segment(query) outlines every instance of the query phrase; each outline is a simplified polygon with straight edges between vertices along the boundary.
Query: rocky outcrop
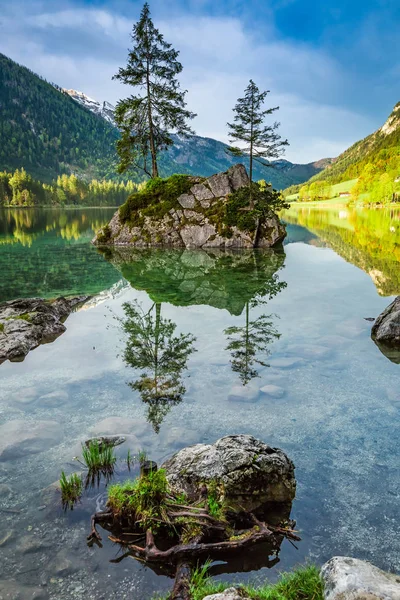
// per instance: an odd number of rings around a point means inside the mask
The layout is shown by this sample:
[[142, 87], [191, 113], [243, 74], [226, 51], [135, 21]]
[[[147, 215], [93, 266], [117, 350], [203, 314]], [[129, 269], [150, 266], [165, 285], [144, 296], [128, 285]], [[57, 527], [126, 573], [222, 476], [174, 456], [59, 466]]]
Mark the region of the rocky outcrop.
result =
[[[140, 225], [122, 221], [118, 210], [106, 227], [99, 231], [93, 241], [95, 245], [133, 246], [138, 247], [162, 246], [194, 248], [252, 248], [255, 244], [255, 232], [243, 231], [234, 226], [229, 228], [229, 234], [219, 227], [217, 216], [231, 194], [250, 183], [245, 167], [239, 164], [230, 168], [227, 172], [216, 174], [206, 179], [191, 176], [190, 180], [193, 184], [187, 193], [181, 194], [176, 200], [175, 206], [161, 217], [142, 216]], [[271, 247], [282, 241], [286, 234], [285, 227], [272, 211], [260, 227], [257, 234], [257, 247]]]
[[368, 562], [354, 558], [338, 556], [331, 559], [321, 568], [321, 575], [324, 585], [324, 600], [400, 600], [400, 576], [385, 572]]
[[371, 334], [373, 339], [379, 344], [400, 349], [400, 296], [398, 296], [378, 317], [373, 325]]
[[225, 499], [229, 505], [247, 511], [259, 511], [269, 503], [290, 504], [295, 496], [296, 485], [293, 463], [281, 449], [273, 448], [249, 435], [234, 435], [221, 438], [213, 444], [199, 444], [182, 449], [162, 465], [166, 470], [169, 485], [178, 493], [184, 493], [192, 500], [198, 498], [202, 486], [212, 482], [222, 487]]
[[30, 350], [43, 343], [52, 341], [66, 331], [65, 320], [77, 305], [84, 303], [90, 297], [76, 297], [71, 299], [59, 298], [53, 301], [44, 300], [40, 298], [28, 299], [21, 299], [0, 303], [0, 364], [6, 360], [15, 361], [23, 360]]

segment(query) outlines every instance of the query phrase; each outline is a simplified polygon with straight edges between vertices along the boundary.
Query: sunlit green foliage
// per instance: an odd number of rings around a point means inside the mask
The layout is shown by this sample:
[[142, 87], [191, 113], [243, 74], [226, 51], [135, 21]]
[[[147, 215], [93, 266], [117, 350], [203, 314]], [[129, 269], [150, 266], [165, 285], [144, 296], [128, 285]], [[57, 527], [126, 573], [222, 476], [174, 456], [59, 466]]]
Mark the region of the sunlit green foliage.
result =
[[157, 157], [160, 151], [166, 149], [173, 144], [170, 131], [180, 134], [192, 133], [187, 121], [197, 116], [186, 109], [185, 95], [186, 91], [181, 89], [177, 77], [182, 71], [182, 64], [177, 60], [179, 54], [155, 27], [150, 14], [149, 5], [146, 1], [141, 12], [139, 21], [134, 24], [131, 36], [134, 46], [129, 52], [126, 68], [120, 68], [114, 78], [119, 80], [126, 85], [132, 86], [137, 95], [132, 95], [118, 102], [115, 113], [116, 121], [121, 131], [121, 138], [117, 143], [117, 148], [120, 159], [118, 169], [121, 174], [129, 168], [140, 169], [150, 177], [155, 178], [159, 176]]
[[12, 173], [4, 172], [0, 173], [0, 206], [48, 206], [52, 205], [61, 206], [67, 205], [102, 206], [117, 206], [125, 202], [128, 196], [140, 187], [131, 181], [117, 182], [108, 180], [98, 181], [94, 179], [89, 182], [80, 179], [75, 175], [60, 175], [52, 184], [42, 183], [34, 179], [23, 168]]

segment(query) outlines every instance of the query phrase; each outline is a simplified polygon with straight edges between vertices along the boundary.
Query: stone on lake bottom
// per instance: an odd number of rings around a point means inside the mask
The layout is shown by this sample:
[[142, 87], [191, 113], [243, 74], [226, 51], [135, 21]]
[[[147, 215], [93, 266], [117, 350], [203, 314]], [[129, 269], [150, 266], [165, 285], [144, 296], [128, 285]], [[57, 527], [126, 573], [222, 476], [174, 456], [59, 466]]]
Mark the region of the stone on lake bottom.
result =
[[61, 441], [61, 429], [58, 423], [51, 421], [39, 421], [33, 424], [28, 423], [23, 420], [13, 420], [6, 422], [0, 426], [0, 461], [5, 461], [23, 457], [29, 454], [38, 453], [49, 449], [53, 446]]
[[40, 587], [35, 587], [22, 584], [14, 580], [0, 580], [0, 598], [6, 600], [47, 600], [49, 597], [47, 591]]
[[284, 357], [280, 358], [275, 358], [270, 360], [269, 363], [271, 367], [281, 368], [288, 369], [304, 364], [304, 359], [299, 357]]
[[285, 394], [285, 390], [281, 387], [275, 385], [269, 384], [271, 385], [266, 385], [261, 388], [260, 389], [261, 392], [271, 397], [276, 398], [282, 398]]
[[235, 402], [252, 402], [256, 401], [259, 392], [258, 387], [252, 386], [248, 386], [236, 385], [232, 387], [228, 396], [228, 401]]

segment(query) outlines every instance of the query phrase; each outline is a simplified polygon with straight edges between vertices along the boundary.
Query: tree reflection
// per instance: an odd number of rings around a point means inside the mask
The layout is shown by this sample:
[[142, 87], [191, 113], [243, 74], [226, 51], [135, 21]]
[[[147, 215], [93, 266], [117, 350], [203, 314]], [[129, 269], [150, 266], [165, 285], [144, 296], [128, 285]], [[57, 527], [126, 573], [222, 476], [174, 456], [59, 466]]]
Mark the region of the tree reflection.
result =
[[135, 369], [142, 371], [137, 379], [129, 383], [132, 389], [139, 391], [142, 399], [148, 406], [148, 419], [157, 434], [163, 420], [172, 407], [181, 402], [186, 390], [182, 380], [182, 374], [185, 369], [189, 355], [195, 351], [194, 345], [195, 337], [190, 334], [183, 334], [175, 335], [176, 325], [172, 321], [161, 316], [161, 303], [154, 303], [146, 313], [138, 302], [123, 303], [125, 318], [121, 320], [123, 330], [127, 335], [127, 341], [123, 356], [125, 363]]
[[224, 330], [229, 343], [226, 348], [231, 352], [231, 362], [232, 370], [239, 375], [240, 380], [245, 387], [253, 378], [258, 377], [257, 365], [268, 367], [266, 360], [271, 352], [269, 346], [273, 341], [279, 339], [280, 335], [273, 322], [274, 314], [267, 315], [263, 314], [252, 320], [250, 316], [250, 310], [260, 305], [265, 304], [286, 287], [287, 283], [279, 280], [278, 275], [275, 273], [265, 280], [259, 293], [245, 304], [245, 324], [241, 326], [232, 326]]
[[249, 315], [250, 310], [248, 302], [245, 309], [246, 315], [246, 321], [243, 327], [233, 326], [228, 328], [223, 332], [228, 336], [229, 343], [226, 349], [230, 351], [232, 356], [231, 363], [233, 371], [239, 374], [239, 377], [243, 385], [247, 385], [251, 379], [258, 376], [258, 372], [254, 365], [256, 364], [267, 367], [270, 366], [265, 362], [265, 358], [270, 355], [269, 344], [276, 339], [279, 339], [280, 335], [274, 326], [270, 315], [261, 315], [256, 319], [251, 321]]

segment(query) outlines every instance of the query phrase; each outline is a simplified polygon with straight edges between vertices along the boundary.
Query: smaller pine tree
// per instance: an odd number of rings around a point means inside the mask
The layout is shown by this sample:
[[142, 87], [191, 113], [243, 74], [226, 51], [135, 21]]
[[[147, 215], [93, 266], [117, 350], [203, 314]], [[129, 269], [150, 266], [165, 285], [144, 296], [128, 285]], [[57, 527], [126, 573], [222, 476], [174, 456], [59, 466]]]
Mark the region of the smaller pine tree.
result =
[[250, 80], [243, 98], [239, 98], [233, 110], [235, 114], [233, 123], [228, 123], [230, 144], [237, 142], [245, 145], [241, 147], [231, 145], [227, 151], [235, 157], [249, 156], [250, 198], [250, 205], [252, 195], [251, 186], [253, 171], [253, 161], [256, 161], [267, 167], [271, 166], [264, 161], [278, 158], [284, 151], [284, 147], [288, 145], [288, 141], [281, 138], [277, 131], [281, 123], [276, 122], [269, 126], [264, 123], [265, 117], [275, 112], [279, 107], [263, 109], [263, 105], [269, 91], [261, 92], [253, 80]]

